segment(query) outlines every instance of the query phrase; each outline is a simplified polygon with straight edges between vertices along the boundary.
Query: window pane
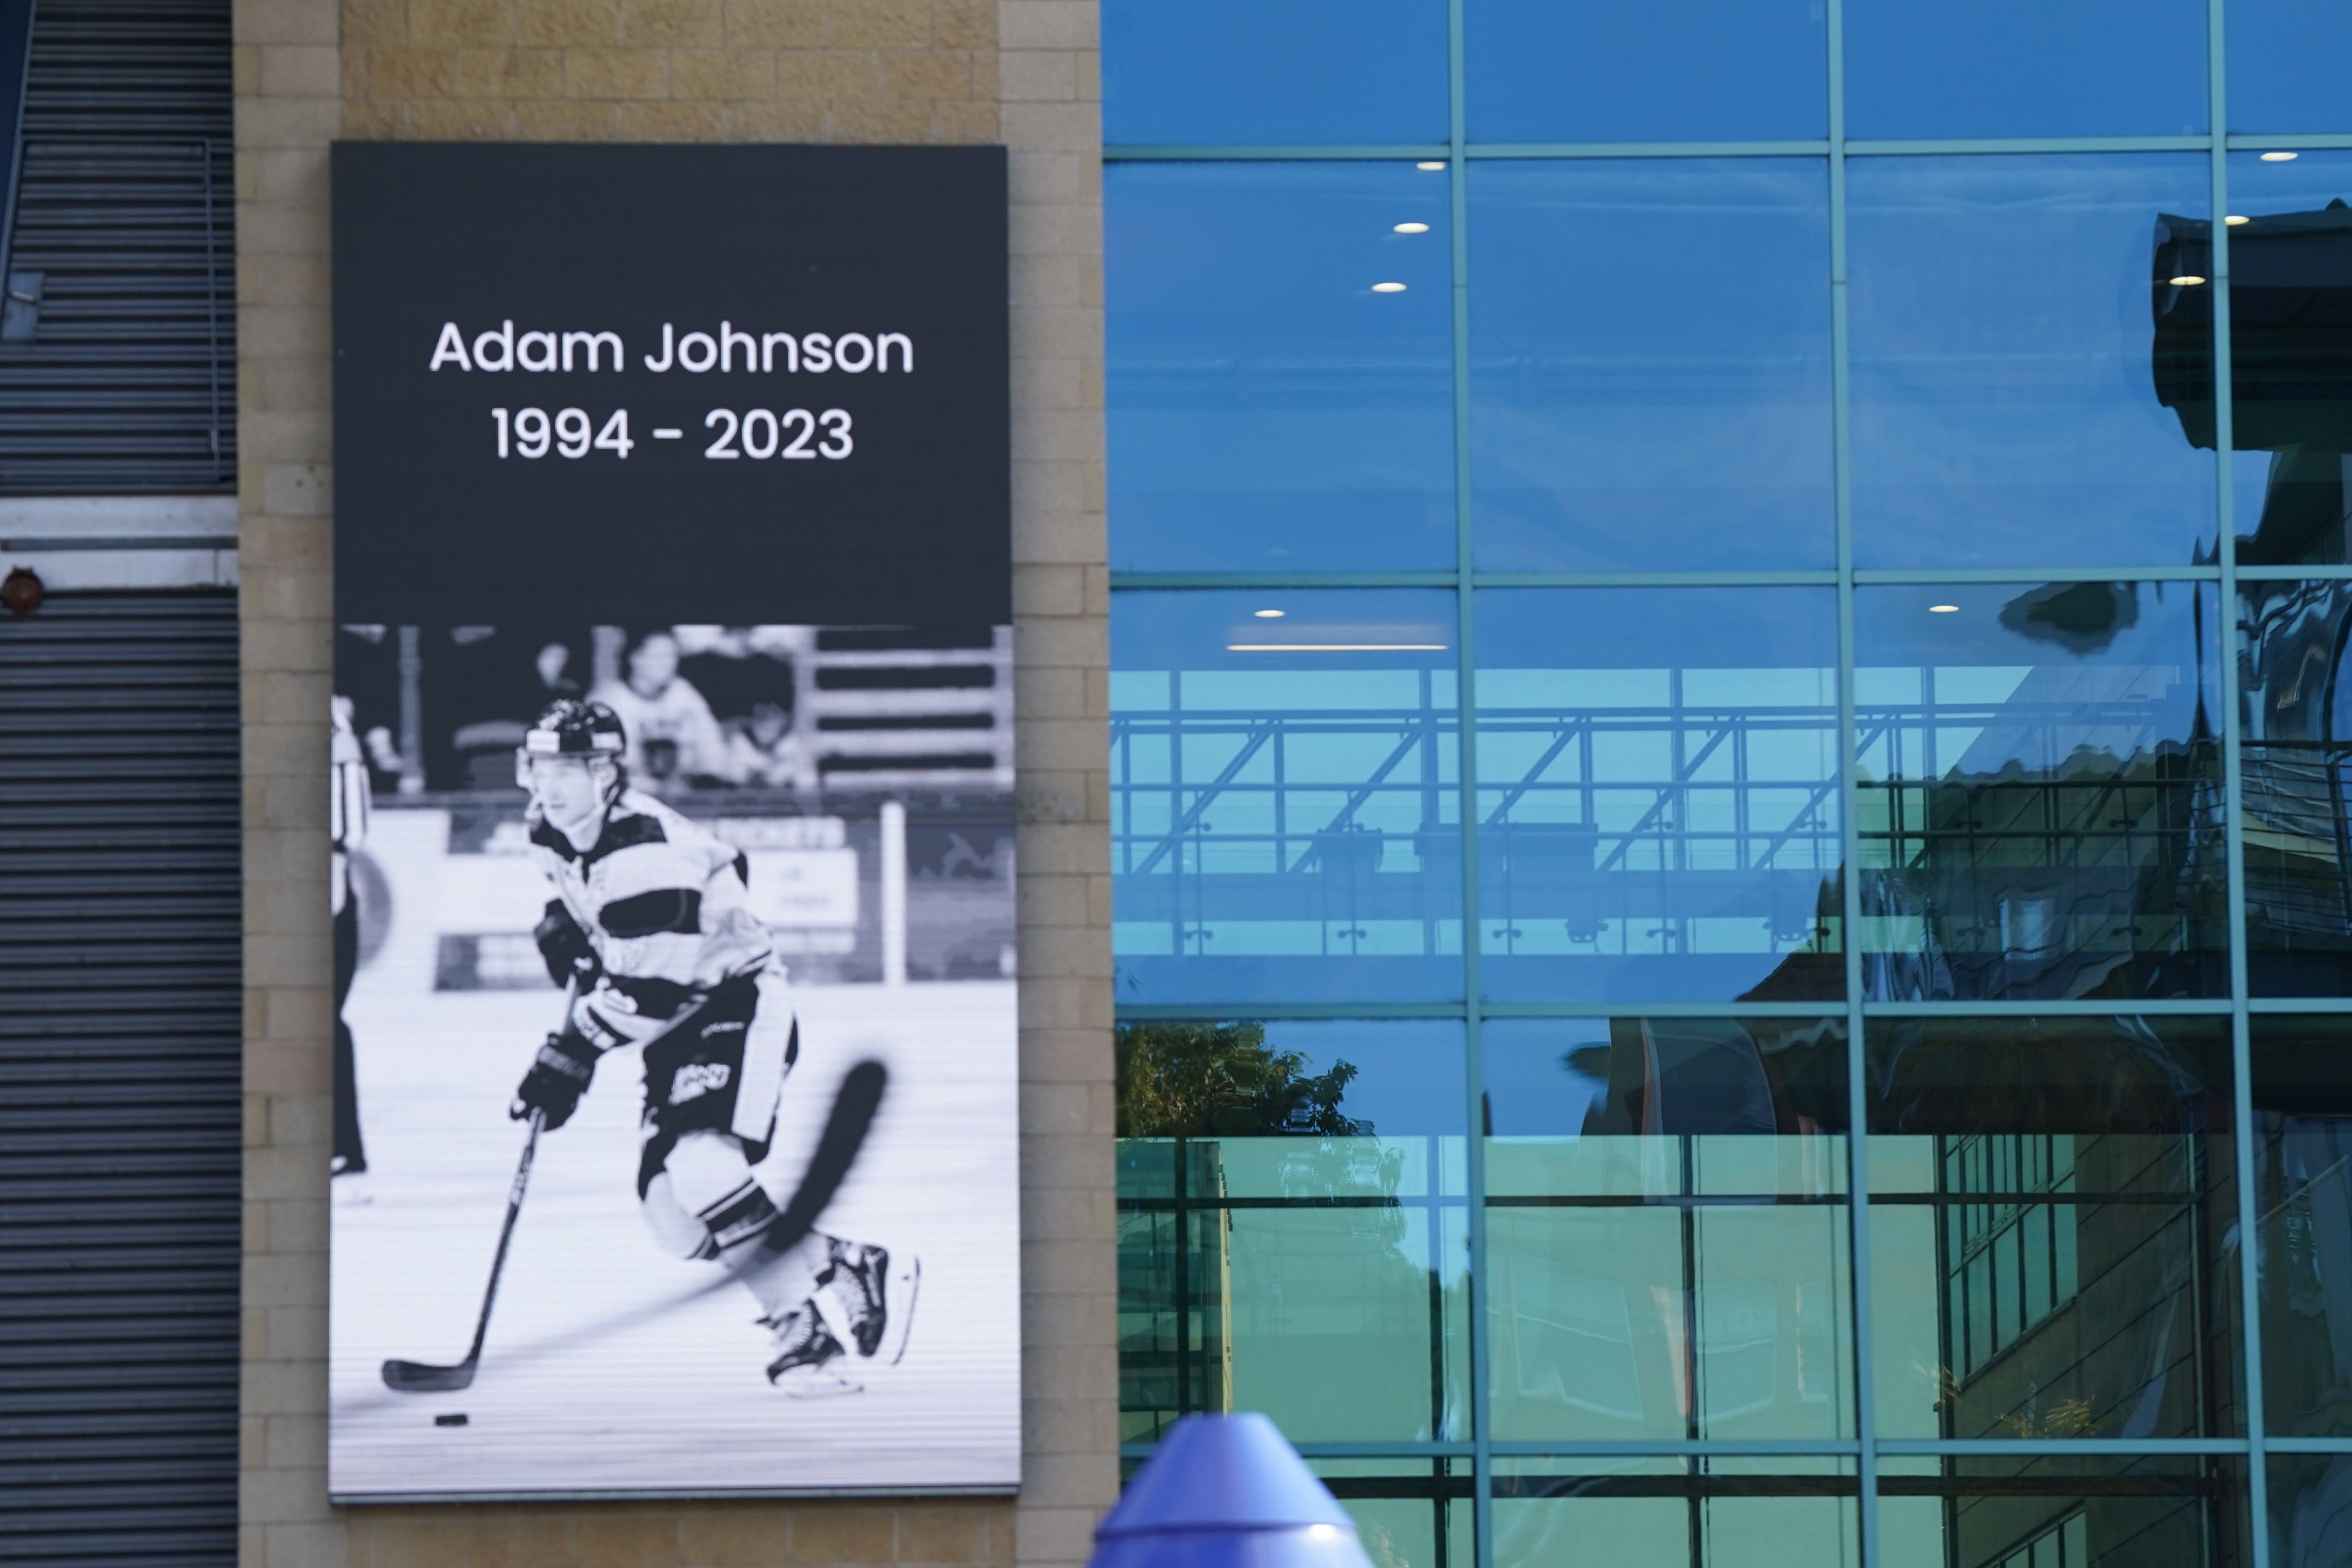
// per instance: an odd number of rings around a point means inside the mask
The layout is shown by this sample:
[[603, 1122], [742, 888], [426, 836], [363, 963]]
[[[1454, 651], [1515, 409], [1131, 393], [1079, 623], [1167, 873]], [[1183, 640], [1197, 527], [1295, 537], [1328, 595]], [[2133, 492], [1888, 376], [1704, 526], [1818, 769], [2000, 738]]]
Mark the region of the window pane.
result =
[[2336, 0], [2231, 0], [2227, 7], [2228, 116], [2232, 132], [2341, 132], [2352, 129], [2352, 100], [2347, 100], [2341, 63], [2352, 55], [2352, 10]]
[[1869, 996], [1897, 1001], [2225, 995], [2228, 983], [2215, 589], [2210, 584], [2082, 584], [1863, 587], [1855, 595], [1864, 966]]
[[2063, 5], [2036, 5], [2031, 0], [1979, 0], [1961, 16], [1901, 0], [1846, 0], [1844, 18], [1848, 134], [1864, 138], [2200, 135], [2208, 125], [2207, 8], [2202, 0], [2073, 0]]
[[1473, 1463], [1468, 1459], [1321, 1459], [1309, 1460], [1309, 1466], [1351, 1516], [1365, 1552], [1376, 1568], [1474, 1568]]
[[1838, 1568], [1861, 1562], [1851, 1462], [1673, 1458], [1497, 1459], [1492, 1506], [1496, 1568], [1557, 1568], [1562, 1564], [1639, 1564], [1643, 1568]]
[[[2242, 565], [2341, 564], [2352, 559], [2352, 489], [2347, 484], [2347, 453], [2352, 453], [2352, 152], [2311, 152], [2281, 161], [2246, 153], [2231, 156], [2229, 173], [2235, 221], [2230, 226], [2235, 518]], [[2210, 446], [2210, 364], [2203, 367], [2204, 398], [2195, 438]], [[2199, 225], [2183, 237], [2188, 247], [2210, 247], [2210, 226]]]
[[2257, 1212], [2262, 1217], [2262, 1297], [2266, 1420], [2272, 1435], [2304, 1436], [2352, 1436], [2352, 1018], [2256, 1016], [2252, 1021], [2253, 1092], [2258, 1125], [2256, 1153]]
[[[2234, 1192], [2226, 1019], [2116, 1017], [1874, 1020], [1868, 1026], [1872, 1279], [1879, 1433], [1888, 1438], [2104, 1439], [2229, 1436], [2240, 1431]], [[2029, 1242], [2042, 1252], [2054, 1298], [2029, 1310], [2021, 1254]]]
[[2301, 1455], [2273, 1453], [2267, 1458], [2272, 1568], [2339, 1568], [2352, 1552], [2352, 1519], [2347, 1519], [2347, 1500], [2352, 1500], [2352, 1454]]
[[1482, 163], [1472, 172], [1471, 318], [1474, 489], [1479, 566], [1489, 570], [1826, 568], [1833, 563], [1830, 383], [1831, 344], [1827, 173], [1821, 160], [1707, 159]]
[[1849, 1234], [1845, 1195], [1845, 1036], [1835, 1020], [1490, 1020], [1483, 1029], [1493, 1425], [1498, 1440], [1843, 1437], [1852, 1434]]
[[1465, 1436], [1467, 1397], [1465, 1046], [1458, 1023], [1126, 1023], [1117, 1035], [1122, 1438], [1150, 1441], [1187, 1411], [1262, 1410], [1295, 1441], [1423, 1440]]
[[1399, 163], [1300, 164], [1115, 164], [1104, 170], [1111, 564], [1132, 570], [1450, 569], [1454, 564], [1454, 377], [1448, 174]]
[[2352, 993], [2352, 679], [2346, 679], [2347, 632], [2352, 626], [2352, 581], [2242, 581], [2240, 589], [2242, 784], [2249, 982], [2255, 994], [2340, 996]]
[[1815, 998], [1843, 994], [1837, 930], [1836, 615], [1831, 590], [1804, 588], [1486, 590], [1478, 596], [1478, 755], [1483, 973], [1486, 995], [1506, 1000]]
[[1454, 596], [1439, 591], [1286, 590], [1246, 593], [1122, 593], [1112, 616], [1113, 952], [1120, 1002], [1456, 999], [1463, 995]]
[[[1853, 459], [1856, 563], [1862, 566], [2184, 563], [2211, 556], [2216, 503], [2212, 458], [2191, 446], [2179, 417], [2157, 401], [2149, 274], [2160, 220], [2208, 216], [2210, 169], [2201, 154], [1858, 158], [1850, 164]], [[2168, 279], [2158, 280], [2157, 303], [2171, 295]]]
[[1447, 137], [1446, 0], [1106, 0], [1101, 12], [1103, 136], [1110, 143], [1379, 143], [1444, 142]]
[[1469, 135], [1474, 142], [1643, 142], [1816, 138], [1827, 135], [1826, 34], [1821, 0], [1753, 0], [1729, 6], [1714, 0], [1653, 0], [1639, 5], [1566, 6], [1554, 0], [1469, 0], [1465, 7], [1466, 77]]
[[1980, 1568], [2213, 1568], [2249, 1562], [2248, 1504], [2244, 1460], [2226, 1456], [2045, 1456], [1883, 1459], [1878, 1491], [1881, 1560], [1890, 1564], [1958, 1564]]

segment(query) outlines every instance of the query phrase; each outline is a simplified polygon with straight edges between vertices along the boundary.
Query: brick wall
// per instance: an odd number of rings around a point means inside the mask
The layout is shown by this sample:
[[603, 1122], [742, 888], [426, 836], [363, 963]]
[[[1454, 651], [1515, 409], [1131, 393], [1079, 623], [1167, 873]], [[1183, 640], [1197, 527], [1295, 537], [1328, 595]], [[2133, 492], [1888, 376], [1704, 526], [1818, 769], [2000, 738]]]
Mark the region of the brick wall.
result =
[[[1106, 626], [1098, 151], [1093, 0], [236, 0], [247, 916], [247, 1179], [240, 1561], [247, 1568], [456, 1568], [1076, 1562], [1116, 1488], [1115, 1263], [1111, 1224]], [[331, 960], [326, 913], [325, 773], [331, 557], [327, 146], [333, 138], [1005, 142], [1011, 160], [1020, 864], [1025, 1486], [1019, 1500], [330, 1509], [325, 1497], [325, 1279]]]

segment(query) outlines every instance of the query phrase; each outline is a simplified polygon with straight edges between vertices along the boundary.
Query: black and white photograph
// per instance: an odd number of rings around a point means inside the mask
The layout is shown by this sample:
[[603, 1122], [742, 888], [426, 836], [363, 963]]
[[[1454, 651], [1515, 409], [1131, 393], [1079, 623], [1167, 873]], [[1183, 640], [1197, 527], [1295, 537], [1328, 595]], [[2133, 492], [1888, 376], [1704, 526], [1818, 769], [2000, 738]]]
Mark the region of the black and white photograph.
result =
[[[331, 1493], [343, 1500], [1011, 1490], [1020, 1478], [1013, 657], [1004, 468], [1001, 162], [654, 150], [586, 203], [564, 200], [594, 168], [561, 149], [372, 147], [338, 152], [338, 195], [364, 188], [373, 236], [338, 230], [338, 556], [329, 909], [335, 954], [330, 1385]], [[926, 238], [956, 207], [930, 207], [921, 234], [889, 198], [961, 192], [979, 261]]]

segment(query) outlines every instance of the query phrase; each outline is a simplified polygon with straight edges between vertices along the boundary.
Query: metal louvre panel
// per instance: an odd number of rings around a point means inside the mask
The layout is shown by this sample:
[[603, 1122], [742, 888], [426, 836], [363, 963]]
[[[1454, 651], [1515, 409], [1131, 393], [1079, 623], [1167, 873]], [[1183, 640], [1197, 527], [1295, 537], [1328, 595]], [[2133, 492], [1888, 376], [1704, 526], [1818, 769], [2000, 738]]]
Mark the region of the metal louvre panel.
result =
[[0, 494], [191, 492], [229, 489], [235, 473], [235, 346], [230, 11], [226, 0], [38, 0], [31, 36], [19, 193], [8, 272], [43, 277], [35, 340], [0, 344]]
[[230, 1564], [236, 1552], [241, 1172], [240, 816], [236, 597], [232, 593], [58, 595], [32, 616], [0, 618], [0, 1564]]

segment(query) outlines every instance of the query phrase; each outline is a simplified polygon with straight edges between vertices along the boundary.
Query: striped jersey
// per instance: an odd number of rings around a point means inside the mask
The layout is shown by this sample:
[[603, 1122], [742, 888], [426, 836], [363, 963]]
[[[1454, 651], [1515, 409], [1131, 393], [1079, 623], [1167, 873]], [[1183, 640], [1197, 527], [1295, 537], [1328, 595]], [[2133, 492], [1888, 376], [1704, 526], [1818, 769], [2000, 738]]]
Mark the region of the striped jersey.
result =
[[748, 863], [740, 852], [684, 816], [644, 794], [629, 789], [615, 799], [593, 844], [583, 851], [532, 808], [528, 818], [532, 857], [595, 949], [604, 973], [593, 991], [580, 1000], [583, 1026], [594, 1022], [623, 1039], [644, 1039], [677, 1012], [690, 994], [762, 970], [772, 956], [767, 931], [748, 905]]

